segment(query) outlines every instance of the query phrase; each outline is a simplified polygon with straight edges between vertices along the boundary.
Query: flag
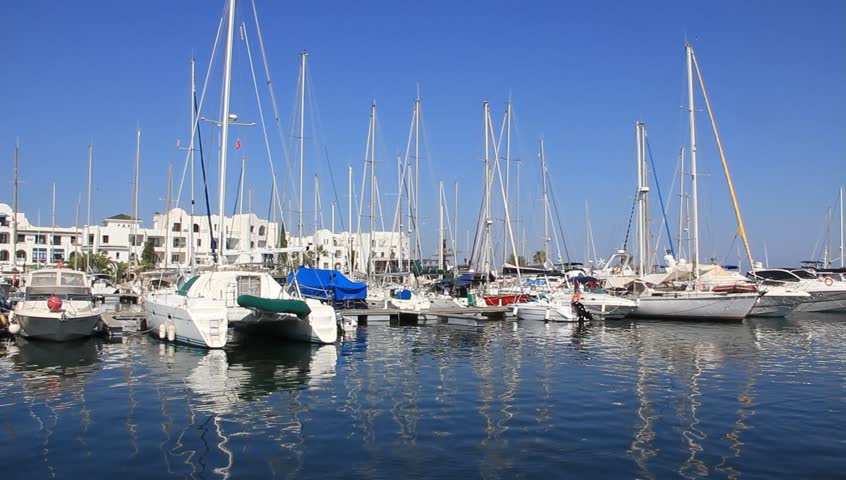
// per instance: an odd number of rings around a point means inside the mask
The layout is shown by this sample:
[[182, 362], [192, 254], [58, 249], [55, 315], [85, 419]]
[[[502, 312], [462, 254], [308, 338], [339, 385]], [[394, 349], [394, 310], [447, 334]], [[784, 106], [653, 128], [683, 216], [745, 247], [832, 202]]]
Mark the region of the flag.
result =
[[237, 150], [241, 148], [241, 144], [240, 139], [237, 139], [235, 145], [235, 149]]

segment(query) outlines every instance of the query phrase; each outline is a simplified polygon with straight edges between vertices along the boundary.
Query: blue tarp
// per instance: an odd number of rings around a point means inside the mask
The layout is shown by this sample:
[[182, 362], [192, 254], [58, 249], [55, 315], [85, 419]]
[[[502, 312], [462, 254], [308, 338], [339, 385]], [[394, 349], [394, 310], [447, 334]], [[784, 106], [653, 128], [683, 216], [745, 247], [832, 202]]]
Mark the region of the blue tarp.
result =
[[397, 291], [393, 294], [394, 298], [404, 300], [410, 300], [412, 296], [412, 292], [406, 289], [405, 289]]
[[[299, 285], [302, 295], [306, 297], [324, 299], [330, 299], [336, 301], [359, 300], [365, 300], [367, 296], [367, 284], [363, 282], [352, 282], [337, 270], [329, 270], [300, 267], [296, 273], [296, 281]], [[291, 284], [295, 281], [293, 272], [288, 277], [287, 283]]]

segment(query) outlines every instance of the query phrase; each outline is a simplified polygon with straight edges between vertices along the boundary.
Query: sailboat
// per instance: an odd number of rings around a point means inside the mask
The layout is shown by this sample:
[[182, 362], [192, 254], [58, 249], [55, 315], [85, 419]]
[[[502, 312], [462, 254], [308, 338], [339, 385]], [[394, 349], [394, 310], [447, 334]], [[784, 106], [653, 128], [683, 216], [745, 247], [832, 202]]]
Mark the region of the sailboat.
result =
[[[638, 308], [630, 315], [639, 317], [681, 319], [706, 319], [741, 320], [748, 315], [758, 300], [759, 293], [738, 293], [703, 291], [700, 279], [704, 269], [699, 260], [698, 201], [697, 197], [696, 156], [697, 151], [696, 140], [693, 77], [694, 56], [692, 46], [688, 43], [685, 47], [687, 57], [688, 107], [690, 130], [690, 154], [692, 187], [691, 191], [694, 245], [693, 249], [694, 259], [692, 264], [674, 264], [665, 273], [646, 275], [646, 269], [649, 262], [643, 250], [646, 246], [646, 220], [642, 216], [646, 214], [645, 205], [637, 211], [640, 215], [638, 232], [641, 246], [640, 279], [634, 282], [633, 287], [639, 302]], [[637, 126], [639, 173], [645, 164], [645, 131], [639, 122]], [[645, 203], [644, 184], [639, 178], [639, 200]], [[742, 221], [734, 201], [741, 234], [745, 240]], [[730, 191], [734, 197], [733, 187], [729, 183]]]
[[[269, 273], [223, 268], [227, 258], [226, 229], [224, 224], [225, 176], [230, 124], [233, 118], [230, 113], [231, 76], [236, 0], [228, 0], [227, 15], [227, 28], [223, 83], [223, 99], [222, 106], [218, 229], [216, 269], [189, 278], [178, 290], [166, 289], [148, 294], [142, 300], [151, 333], [163, 340], [209, 348], [223, 348], [229, 339], [229, 327], [241, 327], [255, 333], [270, 334], [290, 339], [316, 343], [334, 343], [337, 339], [337, 327], [334, 308], [312, 299], [304, 299], [285, 290]], [[197, 123], [193, 123], [190, 152], [196, 135]]]

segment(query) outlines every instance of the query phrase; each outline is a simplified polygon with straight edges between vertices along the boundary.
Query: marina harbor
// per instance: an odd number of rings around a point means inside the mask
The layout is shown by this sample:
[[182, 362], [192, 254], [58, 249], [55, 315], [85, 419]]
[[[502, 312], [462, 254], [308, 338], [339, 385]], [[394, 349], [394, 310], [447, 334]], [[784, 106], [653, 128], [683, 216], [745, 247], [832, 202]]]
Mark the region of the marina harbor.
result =
[[725, 478], [842, 478], [846, 469], [846, 186], [845, 2], [823, 0], [812, 4], [659, 2], [640, 4], [300, 2], [244, 0], [85, 4], [49, 1], [11, 7], [0, 37], [8, 69], [0, 79], [5, 115], [0, 116], [0, 436], [6, 478], [376, 479]]

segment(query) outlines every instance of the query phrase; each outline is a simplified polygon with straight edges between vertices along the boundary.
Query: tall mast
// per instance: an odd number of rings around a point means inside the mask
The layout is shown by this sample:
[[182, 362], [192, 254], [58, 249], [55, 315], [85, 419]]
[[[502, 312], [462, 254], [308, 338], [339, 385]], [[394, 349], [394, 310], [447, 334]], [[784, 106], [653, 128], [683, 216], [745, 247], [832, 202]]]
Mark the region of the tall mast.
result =
[[[87, 217], [85, 231], [85, 236], [84, 240], [88, 246], [86, 258], [86, 263], [85, 268], [88, 273], [90, 265], [90, 260], [89, 258], [92, 252], [92, 246], [89, 239], [90, 235], [89, 231], [91, 223], [91, 201], [92, 181], [93, 159], [93, 144], [88, 144], [88, 172], [87, 195]], [[130, 259], [132, 256], [130, 253]]]
[[318, 176], [316, 173], [313, 178], [313, 206], [314, 210], [313, 217], [313, 232], [316, 233], [318, 229], [318, 208], [319, 198], [318, 200], [319, 182]]
[[54, 181], [52, 188], [52, 223], [51, 232], [50, 247], [51, 245], [49, 256], [50, 256], [49, 260], [52, 264], [55, 257], [55, 221], [56, 199], [56, 185]]
[[684, 188], [685, 180], [685, 149], [683, 145], [680, 149], [680, 188], [679, 221], [678, 227], [679, 229], [678, 239], [679, 251], [677, 260], [680, 260], [683, 256], [682, 243], [685, 219], [684, 213], [686, 204], [685, 199], [685, 192]]
[[[133, 217], [131, 230], [134, 234], [137, 231], [138, 215], [139, 175], [140, 177], [140, 151], [141, 129], [137, 127], [136, 138], [136, 146], [135, 169], [133, 193], [133, 198], [132, 209], [133, 207], [132, 217]], [[90, 187], [91, 177], [89, 172], [89, 225], [90, 223]]]
[[370, 154], [370, 189], [369, 222], [368, 255], [367, 274], [369, 279], [374, 273], [373, 248], [375, 244], [374, 237], [375, 208], [376, 190], [375, 160], [376, 124], [376, 105], [374, 100], [371, 107], [370, 128], [371, 133]]
[[691, 189], [692, 199], [692, 212], [693, 228], [692, 232], [693, 240], [693, 265], [694, 287], [697, 292], [699, 289], [699, 266], [700, 262], [699, 253], [698, 201], [697, 170], [696, 156], [697, 152], [695, 129], [694, 93], [693, 86], [693, 65], [692, 48], [690, 44], [686, 44], [688, 84], [688, 103], [690, 135], [690, 154], [691, 168], [690, 172], [692, 185]]
[[457, 247], [458, 225], [458, 182], [457, 179], [454, 183], [454, 209], [453, 214], [454, 216], [453, 245], [454, 265], [457, 267], [459, 264], [457, 258], [457, 254], [458, 250]]
[[76, 211], [75, 233], [77, 240], [76, 245], [74, 248], [74, 261], [73, 268], [78, 270], [78, 261], [80, 241], [80, 233], [79, 228], [80, 212], [81, 196], [81, 192], [78, 196]]
[[18, 207], [18, 172], [19, 150], [19, 146], [16, 141], [15, 148], [14, 165], [13, 188], [14, 191], [13, 196], [13, 209], [12, 232], [12, 266], [17, 268], [17, 227], [18, 219], [17, 221]]
[[[512, 105], [510, 100], [506, 102], [506, 114], [505, 118], [506, 124], [506, 147], [505, 158], [506, 162], [505, 183], [505, 191], [506, 197], [504, 201], [506, 208], [510, 208], [510, 186], [511, 154], [511, 109]], [[507, 242], [503, 242], [503, 262], [507, 257]]]
[[164, 223], [165, 233], [165, 249], [164, 267], [167, 268], [168, 264], [171, 260], [170, 249], [171, 248], [170, 241], [170, 224], [171, 202], [172, 174], [172, 164], [169, 164], [168, 169], [166, 196], [165, 221]]
[[488, 256], [489, 245], [491, 241], [491, 223], [492, 225], [490, 202], [490, 183], [489, 134], [488, 125], [490, 112], [488, 102], [484, 101], [483, 105], [484, 111], [484, 140], [485, 144], [484, 151], [484, 166], [485, 170], [484, 183], [484, 203], [485, 239], [483, 243], [483, 266], [486, 280], [490, 269], [490, 260]]
[[232, 64], [235, 17], [235, 0], [229, 0], [228, 13], [227, 40], [225, 54], [223, 86], [223, 100], [221, 120], [222, 129], [221, 136], [220, 168], [218, 210], [219, 214], [218, 223], [218, 263], [222, 265], [225, 261], [226, 240], [225, 225], [225, 197], [226, 175], [226, 165], [228, 145], [230, 116], [231, 72]]
[[[299, 201], [298, 224], [298, 236], [301, 247], [304, 240], [303, 235], [303, 178], [304, 156], [304, 135], [305, 97], [306, 71], [306, 58], [308, 54], [305, 50], [301, 54], [300, 116], [299, 155]], [[299, 251], [299, 264], [303, 265], [303, 250]]]
[[549, 207], [547, 185], [547, 172], [545, 160], [544, 144], [543, 137], [540, 140], [540, 152], [543, 188], [543, 201], [544, 233], [544, 247], [545, 263], [550, 257], [549, 248], [550, 244], [549, 227], [548, 223], [549, 217]]
[[824, 256], [823, 260], [823, 264], [826, 268], [830, 266], [831, 260], [831, 246], [832, 224], [832, 208], [828, 206], [827, 211], [827, 216], [826, 239], [825, 246], [823, 254]]
[[[189, 238], [189, 243], [187, 251], [191, 272], [193, 274], [196, 268], [194, 229], [194, 209], [195, 205], [194, 188], [194, 141], [193, 135], [189, 143], [190, 167], [190, 215]], [[192, 57], [191, 66], [191, 125], [189, 131], [193, 133], [194, 125], [196, 121], [195, 116], [195, 98], [196, 94], [195, 75], [195, 61]], [[138, 242], [131, 242], [131, 245]]]
[[647, 197], [649, 189], [645, 147], [646, 139], [646, 130], [644, 122], [636, 122], [638, 187], [637, 194], [638, 216], [638, 268], [641, 275], [649, 274], [649, 241], [648, 210]]
[[353, 247], [352, 224], [352, 218], [353, 196], [352, 188], [353, 182], [353, 173], [352, 166], [350, 163], [348, 166], [348, 223], [347, 221], [349, 235], [348, 236], [348, 253], [347, 257], [348, 265], [348, 273], [352, 273], [353, 269], [352, 260], [353, 262], [352, 253]]
[[839, 203], [840, 225], [840, 244], [839, 248], [841, 268], [844, 268], [844, 249], [844, 223], [843, 200], [843, 187], [841, 186], [839, 190]]
[[420, 259], [421, 255], [420, 248], [420, 240], [419, 225], [420, 221], [419, 212], [419, 168], [420, 164], [419, 149], [419, 134], [420, 112], [420, 104], [419, 93], [417, 98], [415, 100], [415, 110], [414, 114], [415, 126], [415, 180], [414, 196], [415, 236], [415, 246], [417, 259]]
[[[439, 180], [439, 192], [438, 196], [439, 200], [439, 218], [438, 241], [438, 270], [443, 270], [444, 266], [444, 220], [443, 203], [445, 200], [443, 185], [443, 181]], [[442, 273], [440, 277], [443, 277]]]

